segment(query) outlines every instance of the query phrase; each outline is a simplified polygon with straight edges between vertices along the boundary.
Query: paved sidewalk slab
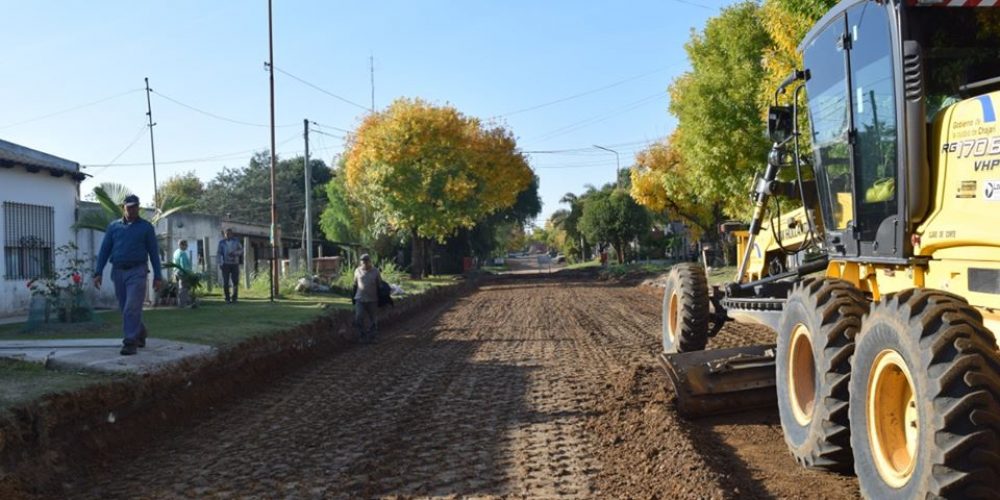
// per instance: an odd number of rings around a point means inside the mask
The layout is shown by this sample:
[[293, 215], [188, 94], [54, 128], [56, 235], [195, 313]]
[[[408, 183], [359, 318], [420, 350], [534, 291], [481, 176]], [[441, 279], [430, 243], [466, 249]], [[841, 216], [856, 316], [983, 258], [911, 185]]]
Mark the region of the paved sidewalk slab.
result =
[[19, 341], [0, 341], [0, 358], [8, 358], [44, 364], [49, 369], [73, 371], [87, 371], [121, 373], [145, 373], [162, 369], [169, 365], [192, 357], [206, 355], [214, 350], [210, 346], [149, 338], [146, 347], [140, 349], [138, 354], [130, 356], [122, 356], [119, 352], [122, 344], [120, 339], [83, 339]]

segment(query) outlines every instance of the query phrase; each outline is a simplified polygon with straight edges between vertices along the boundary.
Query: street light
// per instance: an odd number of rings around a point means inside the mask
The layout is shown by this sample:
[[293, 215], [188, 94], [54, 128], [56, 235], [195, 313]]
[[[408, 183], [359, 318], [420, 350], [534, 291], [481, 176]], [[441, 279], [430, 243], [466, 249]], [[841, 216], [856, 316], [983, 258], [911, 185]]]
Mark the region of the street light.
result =
[[603, 147], [596, 144], [592, 147], [613, 153], [616, 157], [616, 178], [615, 183], [616, 187], [619, 183], [620, 177], [620, 166], [619, 153], [616, 151], [609, 148]]

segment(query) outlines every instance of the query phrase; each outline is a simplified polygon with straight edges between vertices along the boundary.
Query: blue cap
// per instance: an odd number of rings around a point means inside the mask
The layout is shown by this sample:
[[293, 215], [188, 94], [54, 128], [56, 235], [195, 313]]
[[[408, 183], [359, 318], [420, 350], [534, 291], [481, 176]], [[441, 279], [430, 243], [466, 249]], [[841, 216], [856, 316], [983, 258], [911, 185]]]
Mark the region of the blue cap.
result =
[[369, 254], [365, 253], [361, 255], [360, 258], [361, 261], [365, 261], [370, 260], [370, 258]]
[[139, 197], [133, 194], [125, 197], [123, 205], [127, 207], [132, 206], [139, 206]]

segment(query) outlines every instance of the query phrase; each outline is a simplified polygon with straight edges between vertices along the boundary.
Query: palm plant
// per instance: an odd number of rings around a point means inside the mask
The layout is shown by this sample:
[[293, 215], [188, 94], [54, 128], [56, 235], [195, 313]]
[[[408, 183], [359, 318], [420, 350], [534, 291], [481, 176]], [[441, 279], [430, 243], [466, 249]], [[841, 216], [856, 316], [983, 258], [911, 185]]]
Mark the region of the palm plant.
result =
[[[94, 188], [93, 194], [103, 210], [82, 212], [74, 225], [74, 229], [90, 229], [101, 232], [105, 231], [109, 224], [123, 215], [122, 208], [124, 200], [131, 192], [126, 186], [115, 183], [103, 183]], [[167, 196], [163, 200], [160, 206], [154, 207], [154, 214], [150, 221], [155, 226], [159, 220], [163, 219], [173, 214], [191, 208], [194, 203], [184, 199]]]

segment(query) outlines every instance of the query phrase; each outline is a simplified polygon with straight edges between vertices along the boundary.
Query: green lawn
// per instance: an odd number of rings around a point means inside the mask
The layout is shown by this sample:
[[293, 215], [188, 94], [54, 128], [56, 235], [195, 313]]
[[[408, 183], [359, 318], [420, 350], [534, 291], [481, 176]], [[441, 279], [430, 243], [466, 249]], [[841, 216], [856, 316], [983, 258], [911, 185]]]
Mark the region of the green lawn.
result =
[[[242, 290], [239, 302], [235, 304], [225, 304], [221, 296], [221, 291], [217, 286], [214, 292], [200, 298], [197, 309], [181, 309], [167, 306], [143, 311], [143, 318], [152, 337], [217, 346], [237, 343], [247, 338], [284, 330], [309, 321], [321, 314], [334, 310], [351, 308], [350, 298], [329, 294], [289, 294], [271, 303], [267, 291]], [[14, 405], [27, 403], [47, 394], [76, 390], [91, 384], [130, 376], [107, 374], [70, 372], [47, 370], [40, 364], [0, 359], [0, 412]], [[116, 311], [98, 312], [99, 323], [62, 326], [56, 329], [22, 333], [23, 324], [0, 325], [0, 340], [107, 338], [121, 338], [121, 315]], [[402, 285], [407, 295], [418, 294], [432, 288], [455, 283], [456, 276], [436, 276], [417, 281], [404, 280]]]
[[[180, 309], [168, 306], [146, 309], [142, 316], [151, 337], [218, 346], [236, 343], [247, 338], [292, 327], [306, 322], [326, 312], [337, 309], [348, 309], [352, 307], [349, 298], [332, 294], [290, 294], [271, 302], [267, 293], [254, 290], [241, 291], [239, 302], [235, 304], [226, 304], [220, 295], [221, 291], [216, 287], [213, 293], [200, 297], [197, 309]], [[0, 340], [91, 338], [119, 338], [121, 334], [121, 316], [116, 310], [98, 313], [100, 323], [63, 326], [53, 329], [22, 333], [23, 324], [0, 325]], [[431, 288], [456, 282], [454, 276], [439, 276], [417, 281], [404, 281], [403, 286], [407, 294], [419, 294]]]
[[600, 263], [595, 260], [590, 260], [588, 261], [575, 263], [567, 265], [564, 269], [571, 269], [569, 270], [577, 269], [600, 268]]

